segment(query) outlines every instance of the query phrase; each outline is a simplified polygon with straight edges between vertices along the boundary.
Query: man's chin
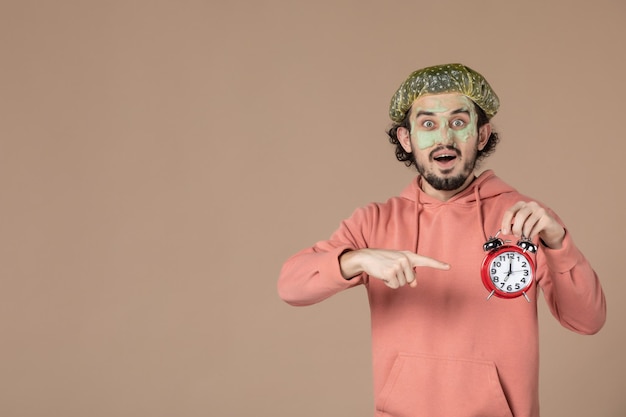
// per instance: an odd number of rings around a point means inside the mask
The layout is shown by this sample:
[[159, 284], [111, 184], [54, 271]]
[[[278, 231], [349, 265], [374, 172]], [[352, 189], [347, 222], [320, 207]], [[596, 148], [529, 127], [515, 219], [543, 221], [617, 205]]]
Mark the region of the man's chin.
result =
[[[456, 165], [448, 168], [435, 170], [427, 170], [422, 166], [417, 163], [415, 164], [418, 171], [427, 183], [428, 183], [435, 189], [441, 191], [454, 191], [463, 188], [470, 177], [473, 176], [475, 165], [475, 159], [470, 159], [461, 167]], [[461, 173], [454, 173], [455, 169], [458, 172], [460, 167]]]
[[470, 177], [467, 175], [445, 176], [439, 176], [431, 173], [423, 174], [423, 178], [435, 189], [441, 191], [453, 191], [458, 189], [462, 187], [468, 179]]

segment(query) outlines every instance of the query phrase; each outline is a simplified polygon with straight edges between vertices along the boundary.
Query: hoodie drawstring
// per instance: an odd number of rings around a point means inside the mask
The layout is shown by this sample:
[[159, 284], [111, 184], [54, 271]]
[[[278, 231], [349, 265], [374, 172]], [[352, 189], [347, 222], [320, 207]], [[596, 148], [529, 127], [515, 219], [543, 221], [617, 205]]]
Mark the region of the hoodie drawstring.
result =
[[484, 237], [484, 239], [485, 243], [488, 239], [488, 235], [485, 230], [485, 226], [483, 221], [482, 204], [479, 191], [479, 187], [478, 184], [474, 187], [474, 191], [478, 216], [479, 226], [480, 227]]
[[422, 210], [421, 193], [421, 185], [418, 178], [418, 185], [415, 192], [416, 196], [415, 212], [416, 226], [414, 233], [415, 233], [415, 240], [414, 247], [415, 253], [419, 253], [418, 250], [418, 246], [420, 226], [420, 215]]
[[[415, 235], [414, 247], [415, 253], [419, 253], [418, 250], [419, 235], [420, 229], [420, 219], [421, 213], [424, 209], [424, 204], [421, 197], [422, 193], [421, 184], [422, 177], [417, 176], [417, 186], [415, 189], [415, 211], [416, 227], [414, 231]], [[472, 184], [473, 190], [478, 218], [478, 226], [483, 236], [485, 243], [492, 235], [492, 233], [496, 233], [498, 231], [489, 231], [485, 230], [484, 218], [482, 208], [482, 202], [480, 194], [480, 181], [475, 184]]]

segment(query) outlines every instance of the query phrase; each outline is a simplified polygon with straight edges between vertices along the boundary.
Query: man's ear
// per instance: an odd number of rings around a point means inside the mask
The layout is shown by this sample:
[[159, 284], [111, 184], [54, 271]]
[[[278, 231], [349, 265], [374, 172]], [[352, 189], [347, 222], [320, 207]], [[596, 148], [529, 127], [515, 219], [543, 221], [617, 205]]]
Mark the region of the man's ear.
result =
[[396, 132], [398, 140], [403, 148], [407, 153], [411, 153], [412, 151], [410, 133], [408, 129], [404, 127], [398, 127], [397, 132]]
[[479, 135], [478, 140], [478, 150], [483, 150], [483, 149], [486, 145], [492, 132], [491, 123], [487, 123], [485, 124], [479, 128], [478, 135]]

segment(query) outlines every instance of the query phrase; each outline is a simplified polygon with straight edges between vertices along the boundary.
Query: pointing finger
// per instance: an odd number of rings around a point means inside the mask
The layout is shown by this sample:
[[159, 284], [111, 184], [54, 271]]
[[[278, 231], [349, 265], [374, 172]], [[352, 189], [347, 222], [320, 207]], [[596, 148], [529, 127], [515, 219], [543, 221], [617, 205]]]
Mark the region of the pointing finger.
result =
[[416, 254], [412, 253], [410, 257], [413, 267], [427, 267], [442, 270], [450, 270], [450, 264], [429, 257]]

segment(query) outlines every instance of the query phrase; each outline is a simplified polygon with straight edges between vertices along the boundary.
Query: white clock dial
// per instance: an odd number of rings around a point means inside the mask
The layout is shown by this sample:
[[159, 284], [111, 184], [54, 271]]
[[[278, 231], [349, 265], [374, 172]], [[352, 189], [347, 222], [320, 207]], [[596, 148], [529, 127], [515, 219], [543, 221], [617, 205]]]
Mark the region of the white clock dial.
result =
[[496, 288], [500, 291], [508, 293], [514, 293], [522, 291], [532, 284], [533, 276], [532, 266], [525, 256], [515, 251], [509, 251], [507, 252], [502, 252], [492, 259], [488, 266], [490, 278]]

